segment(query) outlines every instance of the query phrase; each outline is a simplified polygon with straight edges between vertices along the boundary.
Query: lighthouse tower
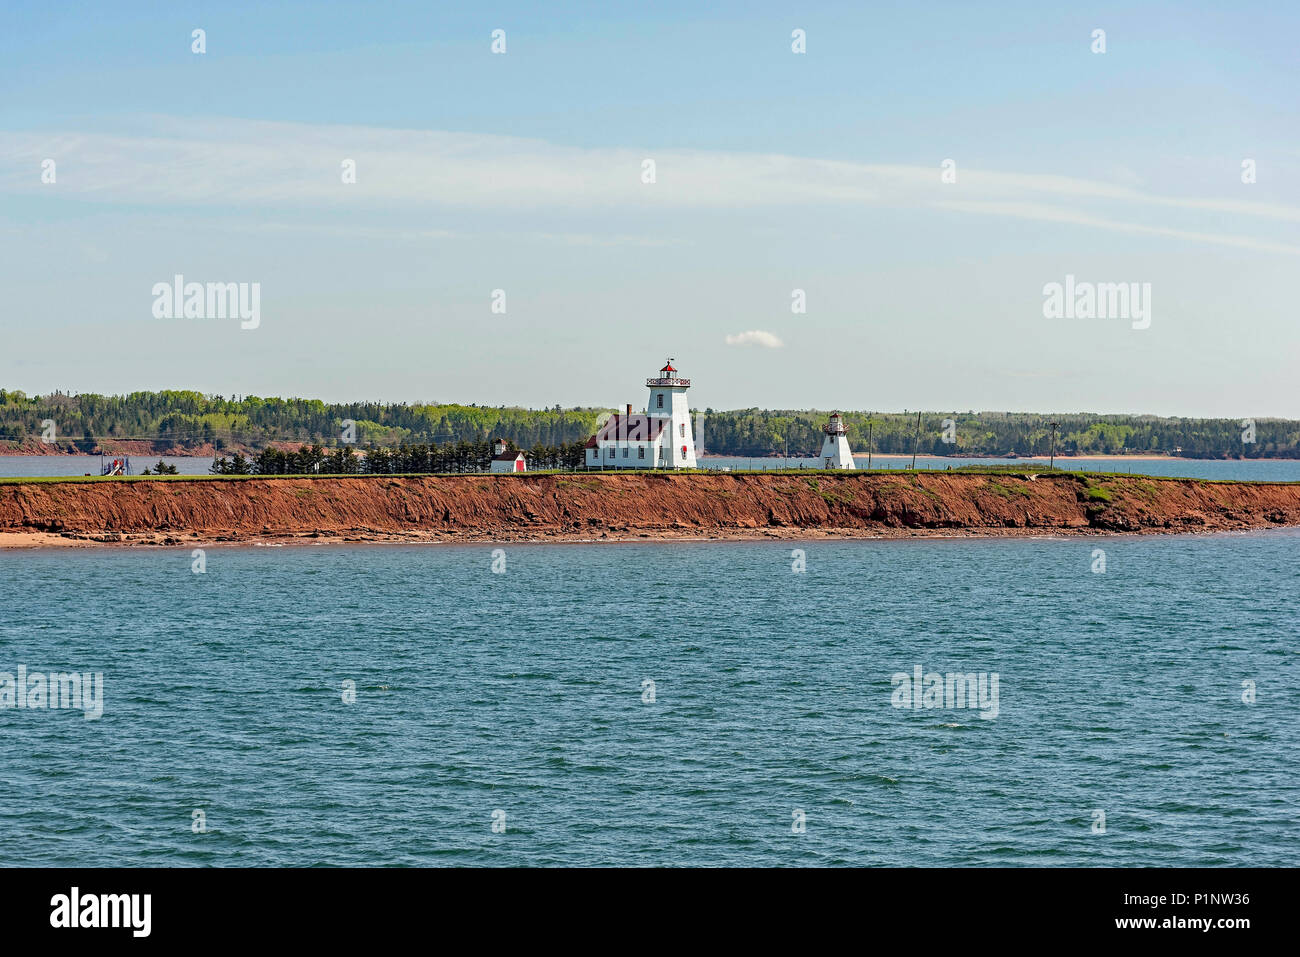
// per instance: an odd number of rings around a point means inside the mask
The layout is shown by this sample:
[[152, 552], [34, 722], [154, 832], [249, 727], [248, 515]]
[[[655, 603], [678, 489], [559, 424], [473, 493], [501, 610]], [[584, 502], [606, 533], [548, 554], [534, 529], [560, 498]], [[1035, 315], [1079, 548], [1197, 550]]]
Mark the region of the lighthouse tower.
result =
[[846, 431], [840, 412], [834, 412], [830, 417], [828, 424], [823, 427], [825, 438], [821, 454], [822, 467], [826, 469], [854, 469], [855, 465], [851, 454], [846, 435]]
[[653, 420], [662, 420], [662, 430], [655, 428], [651, 434], [658, 433], [660, 437], [655, 455], [654, 467], [681, 468], [697, 468], [697, 462], [686, 391], [690, 386], [690, 380], [680, 377], [670, 357], [657, 375], [646, 380], [649, 393], [647, 416]]

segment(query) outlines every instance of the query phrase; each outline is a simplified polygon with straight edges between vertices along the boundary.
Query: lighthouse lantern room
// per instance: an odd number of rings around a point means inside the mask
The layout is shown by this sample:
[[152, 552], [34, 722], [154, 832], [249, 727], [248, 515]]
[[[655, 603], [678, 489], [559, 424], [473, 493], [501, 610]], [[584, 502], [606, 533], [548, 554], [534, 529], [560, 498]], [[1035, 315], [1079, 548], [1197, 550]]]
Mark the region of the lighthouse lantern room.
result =
[[822, 466], [826, 469], [856, 469], [846, 436], [847, 430], [843, 423], [841, 414], [835, 411], [830, 417], [829, 421], [822, 429], [825, 435], [821, 456]]

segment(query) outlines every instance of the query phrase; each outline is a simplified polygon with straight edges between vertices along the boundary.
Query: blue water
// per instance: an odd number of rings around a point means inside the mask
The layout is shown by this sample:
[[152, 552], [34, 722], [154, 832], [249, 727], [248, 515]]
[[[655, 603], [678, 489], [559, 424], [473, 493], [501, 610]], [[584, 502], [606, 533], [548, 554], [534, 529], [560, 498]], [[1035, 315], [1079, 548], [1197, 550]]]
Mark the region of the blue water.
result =
[[[1101, 459], [1056, 459], [1056, 467], [1074, 470], [1105, 471], [1196, 478], [1271, 481], [1300, 481], [1300, 459], [1245, 459], [1237, 460], [1159, 459], [1137, 459], [1130, 456]], [[47, 456], [0, 456], [0, 477], [101, 474], [99, 456], [51, 455]], [[820, 468], [820, 460], [815, 459], [706, 456], [699, 462], [704, 469], [749, 469]], [[1028, 468], [1047, 467], [1048, 459], [1003, 459], [920, 456], [916, 460], [917, 468], [942, 470], [967, 465], [1005, 465]], [[209, 475], [213, 460], [209, 457], [167, 457], [162, 459], [177, 468], [179, 474]], [[901, 469], [910, 466], [911, 456], [874, 456], [871, 463], [873, 469]], [[132, 475], [157, 464], [159, 456], [132, 456]], [[866, 456], [855, 456], [857, 468], [866, 469]]]
[[[1298, 531], [1238, 535], [1083, 539], [505, 546], [505, 571], [493, 574], [491, 546], [209, 548], [205, 575], [192, 573], [190, 550], [0, 551], [0, 671], [103, 671], [105, 710], [97, 721], [70, 711], [0, 709], [0, 826], [11, 862], [52, 865], [1257, 865], [1300, 865]], [[891, 675], [924, 670], [998, 673], [999, 712], [991, 721], [970, 710], [893, 708]], [[792, 548], [805, 549], [807, 572], [792, 572]], [[1242, 703], [1242, 681], [1257, 681], [1257, 702]], [[356, 703], [343, 703], [343, 681], [356, 681]], [[1105, 549], [1106, 573], [1093, 573], [1095, 548]], [[505, 811], [506, 833], [491, 831], [495, 810]], [[1105, 834], [1093, 834], [1094, 810], [1105, 811]], [[195, 809], [205, 812], [206, 833], [191, 830]], [[655, 702], [643, 702], [643, 679], [655, 681]], [[792, 833], [795, 810], [805, 813], [806, 832]]]
[[[59, 454], [26, 456], [10, 455], [0, 456], [0, 477], [71, 476], [102, 475], [102, 466], [124, 456], [73, 455]], [[211, 456], [204, 457], [184, 456], [161, 456], [155, 455], [128, 456], [131, 475], [139, 475], [146, 467], [152, 471], [159, 460], [177, 468], [179, 474], [209, 474], [214, 460]]]

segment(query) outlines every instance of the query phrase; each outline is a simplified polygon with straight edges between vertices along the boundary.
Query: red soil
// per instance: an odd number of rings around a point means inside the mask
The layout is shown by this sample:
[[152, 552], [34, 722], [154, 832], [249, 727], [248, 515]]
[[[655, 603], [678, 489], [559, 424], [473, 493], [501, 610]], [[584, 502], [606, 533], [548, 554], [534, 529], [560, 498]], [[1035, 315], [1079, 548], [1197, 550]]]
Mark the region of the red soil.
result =
[[777, 475], [607, 474], [155, 480], [140, 478], [70, 482], [50, 481], [0, 484], [0, 532], [12, 545], [15, 533], [55, 535], [74, 540], [167, 543], [303, 538], [366, 540], [562, 540], [737, 537], [856, 537], [880, 535], [1212, 531], [1300, 525], [1300, 483], [1226, 483], [1130, 476], [963, 474], [786, 474]]

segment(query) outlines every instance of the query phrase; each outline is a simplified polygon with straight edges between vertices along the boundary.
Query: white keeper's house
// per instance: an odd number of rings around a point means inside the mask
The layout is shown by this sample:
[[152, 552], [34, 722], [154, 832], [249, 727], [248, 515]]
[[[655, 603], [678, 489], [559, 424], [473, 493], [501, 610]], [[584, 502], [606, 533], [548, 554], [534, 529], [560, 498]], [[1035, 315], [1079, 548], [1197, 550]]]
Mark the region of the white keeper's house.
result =
[[585, 445], [585, 464], [591, 467], [610, 468], [697, 468], [697, 458], [686, 392], [691, 380], [680, 377], [670, 358], [657, 375], [646, 380], [649, 396], [646, 411], [633, 414], [632, 404], [627, 404], [624, 413], [614, 413]]
[[523, 452], [517, 452], [507, 451], [507, 443], [502, 438], [497, 438], [494, 442], [493, 449], [494, 453], [490, 462], [490, 472], [526, 472], [526, 459]]

